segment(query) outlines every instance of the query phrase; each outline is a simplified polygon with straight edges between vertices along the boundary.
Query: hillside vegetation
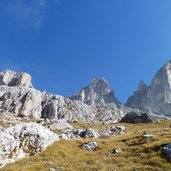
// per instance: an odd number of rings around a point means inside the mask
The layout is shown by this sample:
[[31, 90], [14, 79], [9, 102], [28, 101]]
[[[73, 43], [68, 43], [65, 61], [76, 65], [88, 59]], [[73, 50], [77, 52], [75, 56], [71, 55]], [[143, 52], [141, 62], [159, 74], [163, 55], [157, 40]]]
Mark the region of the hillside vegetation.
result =
[[[55, 143], [51, 146], [45, 151], [39, 154], [29, 157], [8, 165], [0, 170], [5, 171], [47, 171], [51, 168], [56, 168], [63, 171], [129, 171], [171, 171], [171, 162], [167, 161], [164, 157], [162, 153], [162, 147], [167, 144], [171, 143], [171, 134], [170, 121], [161, 121], [163, 122], [144, 124], [111, 124], [114, 125], [124, 125], [128, 128], [126, 132], [122, 134], [110, 138], [102, 137], [98, 139], [91, 139], [72, 140], [68, 141], [62, 140]], [[82, 144], [90, 141], [96, 141], [98, 146], [97, 150], [91, 151], [86, 151], [81, 148]], [[85, 128], [91, 126], [85, 122], [78, 122], [73, 124], [74, 127]], [[110, 125], [100, 125], [96, 124], [98, 125], [93, 125], [94, 129], [103, 129]], [[114, 153], [113, 150], [117, 148], [122, 148], [123, 152], [118, 154]], [[142, 136], [146, 133], [155, 135], [150, 138], [145, 138]]]

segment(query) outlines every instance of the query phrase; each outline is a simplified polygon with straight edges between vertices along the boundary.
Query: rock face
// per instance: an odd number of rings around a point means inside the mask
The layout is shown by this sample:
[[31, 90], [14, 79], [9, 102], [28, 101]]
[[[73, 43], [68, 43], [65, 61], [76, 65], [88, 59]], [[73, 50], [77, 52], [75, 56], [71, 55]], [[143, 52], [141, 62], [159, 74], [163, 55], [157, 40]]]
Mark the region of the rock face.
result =
[[79, 101], [75, 101], [64, 97], [62, 96], [45, 93], [42, 93], [42, 116], [43, 118], [56, 119], [64, 119], [68, 121], [81, 120], [86, 120], [90, 121], [94, 119], [95, 115], [90, 107], [84, 103]]
[[8, 70], [0, 73], [0, 111], [1, 115], [12, 115], [22, 117], [31, 117], [37, 119], [42, 118], [40, 117], [46, 118], [59, 120], [57, 119], [64, 119], [68, 121], [77, 120], [94, 120], [95, 115], [91, 108], [86, 104], [80, 101], [76, 101], [66, 98], [62, 96], [50, 94], [45, 92], [41, 92], [33, 88], [31, 81], [31, 76], [26, 73], [17, 73], [13, 71]]
[[161, 120], [165, 120], [170, 119], [163, 115], [149, 113], [136, 110], [133, 111], [129, 112], [122, 118], [120, 122], [131, 123], [148, 123], [157, 122]]
[[15, 71], [7, 70], [8, 71], [1, 72], [0, 75], [0, 111], [1, 115], [6, 115], [23, 116], [36, 118], [36, 119], [41, 117], [42, 108], [41, 105], [41, 92], [34, 89], [31, 82], [31, 77], [29, 74], [21, 72], [22, 73], [16, 73]]
[[33, 123], [26, 123], [22, 124], [18, 124], [12, 127], [6, 129], [4, 128], [0, 128], [0, 167], [3, 167], [5, 164], [13, 162], [25, 156], [29, 156], [42, 151], [44, 150], [50, 145], [59, 139], [57, 135], [52, 132], [39, 124]]
[[90, 84], [90, 85], [85, 87], [80, 90], [80, 93], [74, 95], [69, 98], [76, 101], [80, 101], [88, 105], [92, 110], [95, 114], [95, 119], [99, 121], [103, 122], [107, 124], [110, 123], [114, 123], [118, 122], [125, 113], [127, 110], [127, 108], [122, 106], [118, 99], [115, 96], [113, 91], [111, 91], [108, 83], [105, 79], [101, 78], [95, 78]]
[[50, 94], [45, 92], [41, 92], [33, 88], [31, 81], [31, 76], [26, 73], [17, 73], [13, 71], [8, 70], [0, 73], [0, 111], [1, 115], [12, 115], [22, 117], [29, 117], [37, 119], [44, 118], [53, 119], [57, 120], [62, 119], [68, 121], [84, 120], [89, 121], [99, 121], [105, 123], [114, 123], [118, 122], [128, 109], [122, 106], [115, 96], [114, 97], [114, 92], [110, 90], [108, 82], [106, 80], [98, 78], [93, 80], [90, 85], [85, 87], [77, 94], [70, 97], [65, 97], [58, 95]]
[[0, 110], [1, 114], [8, 115], [23, 116], [36, 118], [40, 118], [41, 116], [42, 107], [41, 106], [41, 92], [36, 90], [32, 88], [27, 88], [21, 87], [15, 86], [17, 87], [12, 87], [8, 86], [0, 85]]
[[116, 105], [120, 105], [121, 103], [115, 98], [114, 93], [114, 92], [110, 90], [108, 82], [105, 79], [101, 78], [97, 78], [93, 80], [92, 81], [89, 86], [87, 86], [81, 89], [80, 93], [77, 94], [72, 96], [71, 99], [75, 100], [79, 100], [89, 105], [99, 104], [110, 103], [115, 103]]
[[153, 79], [151, 84], [150, 86], [146, 86], [144, 82], [141, 81], [139, 85], [139, 89], [130, 97], [128, 99], [126, 104], [125, 105], [132, 108], [137, 108], [141, 110], [156, 113], [160, 113], [164, 114], [168, 116], [171, 116], [171, 61], [168, 61], [163, 67], [159, 69], [159, 70]]
[[13, 86], [20, 86], [28, 88], [32, 88], [31, 77], [29, 74], [21, 72], [22, 73], [16, 73], [15, 71], [7, 70], [0, 73], [0, 85]]

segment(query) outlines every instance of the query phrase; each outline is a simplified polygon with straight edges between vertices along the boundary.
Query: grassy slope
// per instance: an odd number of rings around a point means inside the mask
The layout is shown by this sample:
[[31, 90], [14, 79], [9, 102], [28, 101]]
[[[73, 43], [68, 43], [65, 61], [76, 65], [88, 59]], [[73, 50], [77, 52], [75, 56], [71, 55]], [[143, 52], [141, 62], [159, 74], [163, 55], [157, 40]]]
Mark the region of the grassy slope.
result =
[[[91, 141], [88, 139], [73, 141], [63, 141], [57, 142], [51, 146], [45, 151], [32, 157], [23, 159], [15, 163], [8, 165], [1, 170], [4, 171], [47, 171], [51, 168], [61, 166], [62, 170], [69, 171], [92, 171], [90, 170], [99, 171], [114, 171], [115, 169], [121, 171], [171, 171], [171, 163], [166, 160], [162, 155], [162, 147], [171, 142], [171, 130], [169, 121], [163, 121], [163, 122], [152, 124], [124, 124], [128, 129], [125, 134], [118, 135], [111, 139], [107, 139], [103, 138], [96, 140], [99, 147], [96, 151], [85, 151], [80, 148], [81, 143]], [[144, 140], [143, 136], [144, 132], [151, 133], [155, 135], [153, 138]], [[119, 147], [123, 148], [123, 152], [119, 154], [113, 154], [112, 150]], [[86, 123], [76, 123], [75, 126], [84, 127], [91, 127]], [[102, 127], [107, 127], [104, 125], [94, 125], [95, 128], [102, 129]], [[48, 164], [48, 161], [55, 162], [51, 165]]]

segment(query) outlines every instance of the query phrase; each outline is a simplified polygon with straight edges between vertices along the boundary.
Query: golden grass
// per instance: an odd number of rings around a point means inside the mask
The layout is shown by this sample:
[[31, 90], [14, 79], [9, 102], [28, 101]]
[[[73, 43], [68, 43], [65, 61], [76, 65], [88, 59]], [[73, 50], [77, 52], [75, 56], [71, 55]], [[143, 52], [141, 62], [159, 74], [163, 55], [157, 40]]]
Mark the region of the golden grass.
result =
[[[112, 124], [115, 125], [125, 125], [128, 129], [125, 134], [118, 135], [111, 139], [103, 138], [96, 140], [99, 148], [94, 151], [85, 151], [80, 148], [81, 145], [86, 142], [93, 141], [92, 139], [86, 139], [74, 141], [60, 141], [55, 143], [51, 146], [45, 151], [32, 157], [23, 159], [15, 163], [8, 165], [1, 170], [4, 171], [47, 171], [51, 168], [61, 167], [63, 171], [115, 171], [113, 170], [122, 171], [171, 171], [171, 163], [164, 158], [162, 154], [162, 147], [171, 142], [171, 130], [169, 121], [163, 121], [159, 123], [149, 124]], [[73, 124], [75, 126], [84, 128], [93, 126], [87, 123], [78, 122]], [[144, 139], [142, 135], [146, 132], [155, 135], [155, 137], [148, 139]], [[123, 152], [119, 154], [114, 154], [113, 152], [114, 148], [122, 148]], [[96, 128], [101, 129], [108, 126], [99, 124], [94, 126]], [[49, 161], [53, 162], [53, 164], [48, 164]]]

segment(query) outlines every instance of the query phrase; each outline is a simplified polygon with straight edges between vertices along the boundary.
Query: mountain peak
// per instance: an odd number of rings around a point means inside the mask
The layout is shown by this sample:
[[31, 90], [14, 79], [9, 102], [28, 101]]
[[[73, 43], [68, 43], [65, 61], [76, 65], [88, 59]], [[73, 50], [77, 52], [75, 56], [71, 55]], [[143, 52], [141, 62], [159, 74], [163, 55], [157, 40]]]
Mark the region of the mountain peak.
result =
[[80, 100], [87, 104], [92, 105], [92, 104], [105, 103], [114, 103], [118, 105], [121, 103], [115, 98], [114, 92], [110, 90], [110, 87], [108, 81], [103, 78], [96, 78], [92, 80], [89, 86], [87, 86], [83, 87], [80, 91], [81, 92], [72, 96], [71, 95], [71, 99], [78, 100]]
[[102, 95], [110, 92], [109, 83], [103, 78], [96, 78], [92, 80], [89, 87], [94, 91], [92, 92], [96, 92], [98, 95]]
[[144, 83], [145, 82], [140, 82], [139, 86], [139, 90], [135, 92], [135, 94], [129, 97], [127, 101], [126, 106], [134, 108], [137, 108], [141, 110], [145, 110], [148, 108], [150, 108], [153, 113], [162, 113], [169, 116], [170, 115], [171, 115], [171, 72], [171, 61], [167, 61], [164, 66], [159, 69], [155, 75], [150, 86], [147, 87]]

